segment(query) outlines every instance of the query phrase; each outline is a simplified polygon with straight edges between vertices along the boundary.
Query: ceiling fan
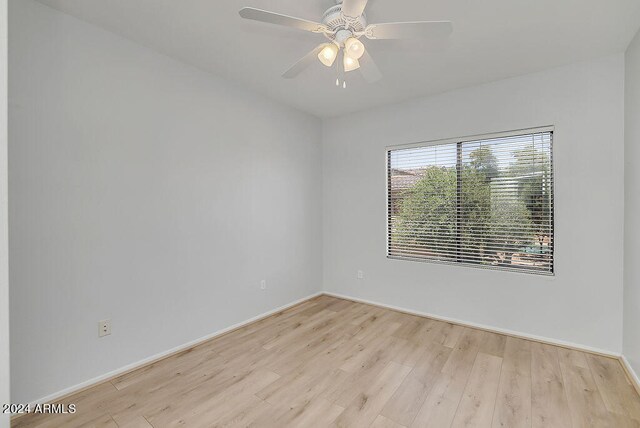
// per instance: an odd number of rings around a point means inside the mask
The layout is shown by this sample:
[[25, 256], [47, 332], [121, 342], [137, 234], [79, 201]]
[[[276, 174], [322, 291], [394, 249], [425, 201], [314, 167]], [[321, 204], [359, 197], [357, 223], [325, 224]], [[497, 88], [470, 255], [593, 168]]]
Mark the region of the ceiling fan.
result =
[[362, 36], [372, 40], [381, 39], [403, 39], [444, 36], [452, 33], [452, 23], [448, 21], [422, 21], [367, 24], [364, 11], [368, 0], [336, 0], [336, 5], [329, 8], [323, 15], [321, 23], [250, 7], [244, 7], [238, 12], [242, 18], [295, 28], [324, 35], [328, 41], [317, 46], [281, 75], [285, 78], [294, 78], [317, 59], [326, 66], [330, 67], [337, 63], [338, 76], [335, 84], [346, 88], [345, 73], [358, 69], [369, 84], [378, 80], [383, 76], [360, 40]]

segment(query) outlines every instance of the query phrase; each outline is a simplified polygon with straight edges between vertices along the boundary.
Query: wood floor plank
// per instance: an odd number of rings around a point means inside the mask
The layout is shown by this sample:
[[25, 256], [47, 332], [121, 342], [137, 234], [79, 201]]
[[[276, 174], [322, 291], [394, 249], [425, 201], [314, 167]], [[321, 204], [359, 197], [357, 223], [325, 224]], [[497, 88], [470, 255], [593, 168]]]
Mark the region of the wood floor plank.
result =
[[531, 347], [532, 409], [532, 427], [571, 427], [572, 423], [563, 380], [558, 358], [557, 348], [550, 345], [532, 342]]
[[579, 366], [584, 362], [569, 353], [563, 352], [559, 352], [559, 360], [571, 416], [573, 426], [596, 427], [614, 426], [614, 422], [606, 408], [594, 380], [590, 369]]
[[173, 417], [182, 414], [188, 414], [192, 409], [197, 410], [198, 404], [205, 403], [224, 393], [230, 393], [238, 389], [238, 385], [245, 386], [255, 375], [260, 369], [238, 362], [238, 366], [226, 363], [224, 367], [216, 367], [197, 376], [190, 376], [184, 380], [177, 381], [163, 389], [153, 391], [152, 395], [146, 394], [142, 391], [140, 395], [132, 395], [136, 398], [128, 407], [126, 397], [132, 398], [129, 394], [118, 399], [120, 403], [114, 412], [118, 416], [132, 412], [136, 414], [142, 413], [152, 425], [155, 420], [166, 423]]
[[447, 322], [437, 322], [437, 324], [434, 328], [432, 333], [430, 336], [430, 341], [450, 348], [454, 348], [463, 332], [465, 331], [465, 327], [459, 325], [455, 325]]
[[426, 385], [411, 376], [407, 376], [403, 382], [382, 410], [381, 414], [398, 423], [405, 426], [409, 426], [413, 421], [431, 389], [431, 385]]
[[374, 384], [384, 369], [391, 360], [384, 356], [385, 354], [382, 349], [381, 352], [374, 355], [362, 365], [360, 369], [354, 372], [347, 378], [327, 395], [327, 399], [343, 407], [347, 407], [352, 402], [356, 396], [365, 392], [373, 384]]
[[[241, 378], [227, 388], [209, 397], [202, 397], [198, 400], [179, 400], [172, 409], [165, 409], [160, 413], [147, 418], [152, 425], [165, 426], [181, 425], [188, 426], [211, 426], [223, 419], [241, 412], [243, 408], [256, 406], [261, 400], [254, 395], [258, 391], [279, 378], [276, 373], [265, 371], [254, 371]], [[188, 412], [183, 412], [184, 408], [189, 408]]]
[[429, 346], [421, 343], [405, 340], [399, 340], [396, 344], [395, 350], [392, 356], [393, 361], [403, 365], [414, 367], [422, 356], [425, 350]]
[[435, 322], [418, 316], [406, 315], [401, 321], [401, 326], [394, 332], [393, 336], [413, 342], [424, 343], [427, 339], [432, 329]]
[[331, 310], [325, 309], [310, 317], [308, 320], [295, 323], [285, 330], [279, 331], [275, 337], [262, 345], [263, 348], [268, 350], [273, 348], [280, 347], [289, 343], [294, 343], [299, 338], [327, 327], [327, 324], [335, 323], [337, 318], [331, 315], [334, 315]]
[[452, 427], [456, 428], [463, 427], [487, 427], [491, 426], [495, 406], [497, 390], [499, 386], [502, 358], [480, 352], [477, 355], [460, 403], [456, 412]]
[[463, 394], [483, 337], [482, 332], [472, 329], [465, 328], [459, 338], [455, 347], [450, 353], [428, 396], [413, 422], [411, 427], [436, 427], [451, 426], [455, 417], [457, 409]]
[[374, 421], [372, 425], [371, 424], [371, 428], [406, 428], [406, 427], [397, 423], [392, 420], [385, 417], [381, 415], [379, 415]]
[[479, 349], [479, 352], [486, 354], [497, 356], [502, 358], [504, 354], [506, 343], [507, 336], [490, 332], [484, 332], [484, 337]]
[[208, 350], [206, 351], [181, 352], [169, 360], [163, 360], [121, 376], [110, 382], [119, 390], [127, 388], [144, 388], [152, 382], [154, 386], [161, 387], [164, 385], [158, 383], [158, 379], [163, 379], [165, 383], [173, 382], [174, 378], [193, 371], [198, 371], [204, 365], [209, 364], [213, 361], [221, 362], [223, 360], [213, 351]]
[[56, 414], [34, 413], [23, 416], [12, 422], [12, 427], [40, 427], [44, 428], [55, 427], [76, 427], [84, 425], [109, 414], [108, 404], [119, 394], [117, 390], [110, 382], [104, 382], [93, 387], [79, 392], [64, 399], [58, 402], [68, 405], [68, 404], [76, 404], [76, 413], [72, 414]]
[[[250, 361], [246, 357], [234, 360], [235, 365], [230, 364], [229, 360], [222, 358], [204, 359], [200, 361], [196, 368], [175, 376], [165, 376], [157, 380], [156, 384], [152, 383], [153, 378], [139, 383], [124, 390], [122, 394], [108, 403], [108, 409], [111, 414], [118, 417], [125, 418], [136, 416], [140, 414], [148, 416], [164, 412], [168, 409], [173, 409], [178, 401], [175, 397], [190, 399], [196, 401], [218, 393], [245, 376], [256, 368], [251, 364], [244, 364]], [[253, 354], [252, 358], [256, 358], [260, 362], [260, 354]]]
[[402, 324], [394, 319], [396, 314], [386, 313], [374, 314], [359, 325], [361, 328], [360, 332], [354, 336], [356, 340], [360, 340], [361, 341], [389, 335], [396, 331]]
[[306, 373], [295, 372], [286, 376], [285, 375], [255, 394], [276, 407], [294, 407], [299, 406], [306, 402], [311, 401], [319, 397], [334, 385], [338, 385], [350, 375], [339, 369], [335, 369], [331, 372], [313, 376]]
[[438, 378], [435, 384], [414, 420], [411, 426], [416, 428], [427, 427], [431, 427], [435, 428], [451, 426], [466, 384], [468, 374], [461, 371], [452, 375], [444, 373]]
[[374, 315], [379, 316], [385, 313], [385, 309], [381, 308], [370, 305], [362, 305], [355, 303], [353, 304], [359, 305], [359, 313], [357, 317], [352, 321], [352, 324], [357, 325], [361, 325], [367, 320]]
[[378, 428], [474, 426], [513, 427], [591, 427], [640, 428], [640, 399], [617, 360], [573, 350], [534, 342], [327, 296], [320, 296], [219, 337], [65, 398], [61, 403], [77, 405], [78, 413], [63, 415], [32, 414], [14, 420], [13, 427], [47, 428], [105, 427], [138, 428], [181, 426], [192, 427], [283, 427], [372, 426]]
[[434, 345], [425, 350], [421, 356], [413, 369], [401, 385], [382, 410], [381, 414], [394, 421], [402, 425], [410, 426], [425, 401], [451, 352], [451, 349], [440, 345]]
[[364, 392], [358, 395], [338, 417], [335, 422], [335, 426], [349, 428], [370, 426], [377, 417], [385, 404], [402, 382], [411, 370], [411, 367], [401, 365], [391, 361], [383, 370], [372, 385]]
[[[382, 360], [391, 360], [393, 355], [393, 347], [401, 340], [389, 335], [385, 335], [383, 330], [378, 336], [371, 335], [366, 337], [356, 344], [356, 352], [349, 355], [340, 368], [347, 372], [354, 372], [359, 370], [367, 364], [371, 364], [371, 361]], [[391, 329], [393, 329], [393, 324], [390, 324]]]
[[594, 379], [606, 407], [609, 412], [627, 416], [632, 419], [640, 423], [640, 401], [636, 392], [634, 395], [634, 389], [627, 377], [619, 361], [595, 355], [587, 355], [586, 358], [589, 366], [593, 374]]
[[146, 419], [142, 416], [137, 416], [129, 419], [113, 417], [114, 420], [119, 428], [153, 428]]
[[506, 341], [501, 373], [492, 426], [496, 428], [520, 428], [531, 427], [531, 355], [530, 342], [512, 337], [507, 337]]
[[281, 416], [276, 419], [276, 426], [296, 427], [305, 428], [313, 426], [320, 426], [324, 427], [329, 426], [344, 412], [344, 408], [332, 403], [327, 400], [322, 398], [305, 401], [299, 405], [291, 408]]
[[575, 366], [590, 369], [586, 357], [586, 353], [571, 349], [558, 347], [557, 351], [558, 351], [559, 360], [564, 362], [569, 363]]
[[88, 423], [83, 425], [83, 427], [90, 428], [118, 428], [118, 426], [112, 418], [112, 417], [108, 415], [104, 415]]
[[357, 327], [346, 324], [344, 325], [337, 325], [333, 328], [329, 328], [325, 331], [316, 333], [315, 337], [311, 337], [309, 342], [297, 347], [294, 346], [274, 352], [277, 358], [267, 366], [276, 373], [283, 375], [294, 371], [299, 370], [300, 366], [306, 366], [307, 370], [313, 370], [313, 368], [306, 364], [309, 361], [322, 360], [321, 355], [326, 353], [333, 354], [350, 342]]
[[452, 352], [451, 348], [444, 345], [432, 344], [431, 346], [427, 347], [416, 363], [410, 375], [424, 384], [433, 386], [440, 375], [444, 366], [449, 359]]
[[454, 348], [450, 356], [442, 370], [444, 373], [453, 374], [460, 368], [466, 369], [466, 368], [470, 369], [483, 342], [486, 332], [469, 328], [465, 328]]

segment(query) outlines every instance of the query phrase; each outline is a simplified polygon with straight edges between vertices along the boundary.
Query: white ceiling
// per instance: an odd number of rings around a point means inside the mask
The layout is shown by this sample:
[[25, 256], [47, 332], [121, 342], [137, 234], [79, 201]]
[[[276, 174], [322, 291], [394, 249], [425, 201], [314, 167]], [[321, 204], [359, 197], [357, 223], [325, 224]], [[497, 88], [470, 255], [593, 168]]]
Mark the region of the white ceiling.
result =
[[246, 5], [319, 21], [325, 9], [336, 3], [327, 0], [39, 0], [46, 4], [128, 38], [153, 49], [239, 83], [295, 107], [322, 117], [327, 117], [406, 99], [514, 76], [623, 51], [640, 25], [640, 0], [370, 0], [366, 10], [368, 22], [427, 20], [452, 20], [455, 32], [446, 41], [363, 41], [384, 75], [383, 80], [367, 85], [357, 73], [348, 73], [348, 86], [346, 90], [335, 88], [335, 71], [316, 63], [294, 80], [280, 78], [282, 72], [324, 39], [321, 35], [240, 19], [237, 10]]

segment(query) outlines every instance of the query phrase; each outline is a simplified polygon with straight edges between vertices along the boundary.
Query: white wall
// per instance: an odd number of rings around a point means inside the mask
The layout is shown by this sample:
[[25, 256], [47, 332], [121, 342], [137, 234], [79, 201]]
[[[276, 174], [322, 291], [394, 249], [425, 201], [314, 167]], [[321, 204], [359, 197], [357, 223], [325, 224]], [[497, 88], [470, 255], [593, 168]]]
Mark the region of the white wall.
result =
[[640, 32], [638, 32], [626, 51], [625, 94], [625, 220], [624, 224], [625, 230], [624, 253], [625, 264], [624, 269], [624, 354], [636, 373], [640, 375], [640, 267], [637, 263], [640, 259]]
[[[324, 210], [324, 287], [328, 291], [465, 321], [564, 341], [617, 353], [622, 349], [623, 194], [624, 59], [622, 54], [607, 58], [380, 108], [326, 121], [323, 126]], [[385, 259], [385, 146], [533, 127], [555, 124], [556, 277], [551, 277]], [[364, 270], [365, 280], [355, 278], [358, 268]]]
[[[226, 82], [29, 0], [10, 1], [10, 129], [9, 166], [12, 393], [13, 402], [31, 401], [200, 337], [321, 290], [321, 125], [319, 120], [267, 100]], [[113, 335], [98, 339], [97, 321], [112, 318]], [[268, 280], [267, 291], [258, 290], [261, 278]]]
[[[9, 300], [8, 277], [8, 255], [7, 180], [7, 4], [6, 0], [0, 0], [0, 405], [4, 403], [10, 403], [9, 378]], [[0, 428], [9, 428], [9, 415], [0, 413]]]

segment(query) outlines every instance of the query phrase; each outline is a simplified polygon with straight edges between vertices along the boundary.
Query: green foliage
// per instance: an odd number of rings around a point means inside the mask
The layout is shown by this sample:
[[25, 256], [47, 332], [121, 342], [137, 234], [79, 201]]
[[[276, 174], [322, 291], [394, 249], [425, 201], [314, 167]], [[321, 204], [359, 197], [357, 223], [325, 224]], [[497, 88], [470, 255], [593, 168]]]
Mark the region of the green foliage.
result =
[[522, 200], [518, 199], [494, 197], [492, 202], [491, 225], [491, 234], [494, 238], [489, 243], [494, 261], [497, 260], [503, 263], [508, 263], [511, 254], [518, 251], [524, 245], [533, 241], [533, 231], [531, 227], [531, 217], [526, 205]]
[[461, 200], [457, 202], [458, 171], [454, 168], [430, 166], [421, 172], [422, 177], [402, 195], [391, 240], [400, 241], [425, 255], [441, 255], [454, 259], [460, 250], [463, 256], [470, 253], [479, 254], [478, 263], [510, 263], [511, 254], [523, 251], [523, 247], [537, 243], [536, 236], [547, 234], [551, 199], [549, 169], [550, 161], [546, 155], [532, 147], [514, 152], [515, 161], [507, 168], [500, 169], [497, 160], [489, 147], [481, 147], [469, 154], [469, 162], [463, 164], [460, 172]]
[[548, 220], [551, 208], [551, 193], [550, 160], [547, 155], [531, 146], [517, 151], [514, 154], [516, 161], [510, 169], [509, 174], [517, 179], [517, 188], [519, 199], [523, 201], [528, 211], [532, 226], [537, 233], [544, 234], [549, 227]]
[[480, 147], [469, 154], [471, 161], [469, 167], [473, 170], [481, 174], [485, 177], [485, 181], [489, 181], [492, 179], [497, 177], [499, 173], [497, 160], [492, 151], [489, 147]]
[[444, 245], [453, 247], [455, 243], [456, 224], [455, 220], [456, 212], [456, 170], [451, 168], [444, 168], [433, 166], [426, 169], [422, 178], [410, 189], [404, 194], [398, 216], [397, 230], [394, 234], [394, 238], [415, 247], [425, 246], [425, 241], [436, 236], [444, 237], [438, 241]]
[[483, 252], [487, 248], [491, 227], [491, 189], [485, 168], [476, 169], [478, 165], [464, 165], [461, 176], [461, 211], [460, 216], [461, 220], [460, 224], [461, 228], [461, 244], [463, 251]]

